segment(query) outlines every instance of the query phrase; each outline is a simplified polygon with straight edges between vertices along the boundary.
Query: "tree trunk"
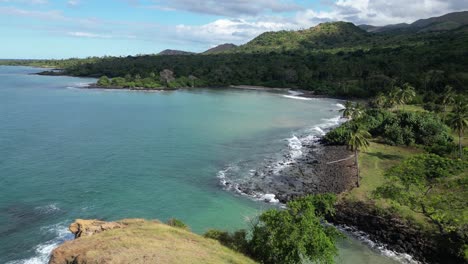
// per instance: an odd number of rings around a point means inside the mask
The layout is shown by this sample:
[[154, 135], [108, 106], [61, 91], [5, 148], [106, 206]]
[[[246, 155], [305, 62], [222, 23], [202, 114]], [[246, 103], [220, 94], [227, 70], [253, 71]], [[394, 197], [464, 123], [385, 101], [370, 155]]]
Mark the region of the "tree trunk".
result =
[[462, 133], [463, 132], [459, 131], [459, 155], [460, 159], [461, 159], [463, 155], [462, 142]]
[[357, 173], [357, 187], [360, 187], [360, 173], [359, 169], [358, 156], [358, 151], [356, 147], [355, 149], [355, 162]]

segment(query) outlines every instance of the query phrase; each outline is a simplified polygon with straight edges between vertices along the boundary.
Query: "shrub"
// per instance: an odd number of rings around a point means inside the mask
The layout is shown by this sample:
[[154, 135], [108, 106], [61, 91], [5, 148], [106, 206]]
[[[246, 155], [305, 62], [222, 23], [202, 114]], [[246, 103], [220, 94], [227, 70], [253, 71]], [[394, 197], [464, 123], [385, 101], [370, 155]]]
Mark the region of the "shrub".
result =
[[204, 237], [216, 240], [225, 246], [242, 253], [248, 254], [248, 245], [247, 234], [246, 230], [240, 230], [236, 231], [232, 234], [228, 232], [215, 229], [212, 229], [207, 231], [204, 235]]
[[263, 263], [300, 263], [304, 261], [309, 261], [321, 263], [334, 263], [334, 258], [338, 252], [335, 245], [336, 239], [342, 235], [332, 226], [324, 226], [322, 223], [325, 213], [333, 213], [333, 204], [335, 200], [334, 195], [317, 195], [315, 196], [310, 196], [289, 202], [286, 210], [269, 210], [263, 213], [259, 218], [259, 222], [253, 227], [252, 234], [252, 238], [249, 244], [250, 253], [253, 258]]
[[174, 218], [170, 218], [167, 222], [166, 224], [170, 226], [187, 230], [190, 230], [190, 228], [182, 221], [178, 219]]
[[97, 81], [97, 85], [100, 86], [106, 87], [110, 85], [110, 81], [108, 77], [107, 76], [103, 76]]
[[289, 202], [285, 210], [272, 209], [265, 212], [259, 216], [256, 223], [252, 226], [250, 239], [245, 230], [240, 230], [233, 233], [217, 230], [210, 230], [205, 233], [204, 237], [217, 240], [222, 244], [230, 248], [241, 252], [251, 257], [261, 263], [269, 264], [280, 263], [300, 263], [304, 261], [310, 261], [320, 263], [333, 263], [334, 259], [338, 252], [335, 243], [337, 239], [343, 236], [333, 227], [322, 224], [326, 215], [333, 215], [335, 211], [334, 206], [336, 199], [335, 194], [322, 194], [302, 198]]
[[387, 143], [395, 145], [405, 145], [418, 144], [426, 146], [432, 146], [438, 144], [446, 145], [450, 144], [453, 140], [450, 134], [450, 130], [438, 117], [433, 115], [434, 114], [419, 112], [398, 112], [396, 116], [388, 118], [382, 123], [384, 129], [383, 130], [381, 136], [384, 137]]
[[328, 132], [322, 139], [326, 144], [335, 145], [344, 145], [349, 141], [350, 131], [350, 122], [348, 122]]

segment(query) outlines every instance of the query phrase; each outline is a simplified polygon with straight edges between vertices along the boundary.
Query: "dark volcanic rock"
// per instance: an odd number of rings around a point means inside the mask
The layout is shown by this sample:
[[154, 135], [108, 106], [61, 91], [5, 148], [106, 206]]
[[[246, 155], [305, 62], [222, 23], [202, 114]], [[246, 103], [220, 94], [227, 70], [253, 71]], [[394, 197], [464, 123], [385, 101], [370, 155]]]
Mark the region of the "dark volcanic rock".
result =
[[399, 217], [387, 211], [378, 210], [374, 205], [361, 202], [354, 202], [346, 201], [337, 205], [336, 210], [336, 215], [327, 217], [329, 221], [337, 225], [344, 225], [353, 227], [368, 234], [371, 240], [386, 244], [387, 248], [396, 252], [409, 254], [419, 261], [426, 263], [442, 263], [446, 264], [453, 263], [464, 263], [463, 259], [457, 258], [456, 253], [457, 249], [455, 245], [460, 244], [460, 240], [465, 239], [459, 234], [454, 233], [441, 235], [436, 232], [431, 232], [425, 231], [415, 224]]
[[[274, 194], [279, 201], [283, 203], [298, 197], [310, 194], [327, 193], [340, 193], [350, 189], [355, 186], [356, 178], [356, 172], [353, 159], [348, 159], [352, 153], [343, 146], [310, 145], [301, 159], [281, 164], [279, 165], [288, 165], [283, 169], [276, 173], [271, 169], [267, 168], [261, 173], [256, 172], [254, 176], [258, 179], [253, 182], [241, 183], [238, 188], [241, 192], [248, 194], [263, 193]], [[329, 162], [337, 161], [342, 159], [346, 160], [329, 164]]]

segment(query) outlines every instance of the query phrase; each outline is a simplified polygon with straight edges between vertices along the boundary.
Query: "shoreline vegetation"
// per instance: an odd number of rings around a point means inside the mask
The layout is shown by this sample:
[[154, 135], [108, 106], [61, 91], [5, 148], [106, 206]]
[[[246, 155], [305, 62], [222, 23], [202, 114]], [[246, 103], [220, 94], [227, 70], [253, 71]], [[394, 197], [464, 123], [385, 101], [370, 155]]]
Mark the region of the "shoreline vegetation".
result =
[[[344, 225], [365, 232], [373, 240], [383, 244], [389, 249], [400, 254], [409, 254], [418, 261], [430, 263], [456, 263], [463, 259], [463, 245], [467, 240], [466, 234], [453, 232], [445, 233], [436, 232], [434, 225], [419, 213], [414, 213], [406, 206], [396, 205], [392, 202], [375, 197], [375, 191], [385, 183], [385, 171], [409, 158], [428, 151], [421, 143], [409, 142], [407, 147], [397, 146], [406, 142], [390, 143], [380, 136], [371, 140], [369, 150], [359, 157], [361, 168], [361, 187], [356, 187], [357, 167], [353, 157], [354, 153], [346, 144], [345, 134], [337, 136], [335, 132], [364, 117], [369, 110], [374, 116], [376, 111], [359, 103], [344, 110], [343, 116], [351, 120], [331, 130], [316, 143], [305, 146], [306, 152], [303, 157], [283, 171], [282, 175], [287, 176], [276, 179], [268, 185], [251, 187], [239, 186], [240, 191], [248, 195], [254, 192], [273, 193], [280, 202], [285, 204], [296, 199], [310, 194], [327, 193], [336, 193], [338, 197], [335, 214], [327, 215], [327, 220], [337, 225]], [[392, 100], [389, 95], [388, 101], [378, 106], [378, 97], [363, 102], [374, 107], [381, 107], [388, 110], [377, 111], [378, 115], [396, 114], [415, 113], [431, 118], [445, 113], [433, 114], [419, 106], [405, 105], [406, 101], [414, 101], [415, 94], [408, 99]], [[277, 88], [249, 85], [231, 85], [226, 87], [219, 87], [215, 89], [234, 89], [273, 92], [295, 92], [295, 96], [310, 98], [332, 97], [317, 95], [310, 91], [287, 88]], [[95, 89], [109, 89], [145, 91], [173, 91], [179, 89], [197, 89], [193, 87], [167, 88], [155, 88], [103, 86], [96, 84], [92, 84], [84, 88]], [[385, 167], [376, 171], [372, 167], [376, 165]], [[334, 141], [331, 137], [338, 137], [339, 141]], [[466, 169], [461, 176], [466, 178]], [[376, 117], [370, 115], [372, 123]], [[461, 219], [462, 223], [466, 223], [466, 219]], [[349, 110], [355, 113], [345, 113]], [[442, 144], [452, 144], [448, 141]]]
[[[370, 148], [359, 157], [359, 161], [362, 165], [361, 186], [356, 188], [357, 167], [352, 158], [354, 152], [342, 142], [342, 145], [329, 139], [341, 129], [371, 113], [370, 119], [375, 119], [375, 115], [403, 115], [408, 114], [423, 115], [436, 121], [438, 117], [419, 106], [405, 104], [403, 101], [390, 106], [387, 110], [375, 110], [356, 104], [352, 107], [356, 113], [348, 113], [351, 121], [334, 128], [321, 138], [319, 142], [304, 146], [307, 152], [296, 163], [284, 170], [282, 175], [288, 176], [263, 187], [266, 189], [240, 186], [240, 190], [247, 194], [254, 189], [266, 193], [273, 193], [280, 202], [285, 203], [310, 194], [325, 193], [338, 193], [337, 213], [327, 216], [327, 220], [335, 224], [348, 226], [367, 233], [372, 240], [382, 243], [389, 249], [401, 254], [409, 254], [418, 261], [433, 263], [456, 263], [462, 259], [458, 250], [463, 250], [463, 244], [467, 242], [462, 233], [437, 233], [434, 225], [419, 213], [414, 213], [406, 206], [397, 205], [375, 197], [374, 192], [385, 183], [385, 171], [409, 158], [429, 151], [421, 143], [415, 144], [410, 142], [408, 146], [397, 146], [404, 143], [390, 144], [381, 137], [371, 139]], [[314, 96], [309, 94], [302, 94], [297, 91], [287, 88], [266, 88], [258, 86], [244, 85], [225, 87], [229, 89], [255, 90], [273, 92], [296, 91], [298, 96], [307, 97]], [[384, 166], [376, 172], [372, 166]], [[370, 105], [375, 104], [375, 99], [366, 102]], [[465, 166], [461, 177], [466, 177]], [[446, 133], [442, 130], [430, 133]], [[452, 144], [449, 138], [446, 144]], [[453, 149], [447, 153], [453, 153]], [[384, 108], [389, 107], [388, 103]], [[429, 137], [437, 135], [427, 135]]]
[[[304, 224], [327, 219], [333, 223], [352, 226], [367, 233], [373, 239], [383, 243], [396, 252], [409, 253], [418, 261], [432, 263], [463, 263], [468, 261], [468, 152], [465, 132], [468, 126], [468, 105], [467, 101], [468, 65], [466, 45], [468, 38], [467, 12], [460, 12], [437, 18], [430, 24], [421, 27], [387, 31], [378, 33], [369, 32], [351, 23], [341, 22], [322, 23], [313, 28], [296, 31], [267, 32], [240, 46], [214, 54], [174, 55], [152, 55], [40, 61], [0, 61], [7, 65], [47, 65], [60, 70], [44, 71], [41, 75], [64, 75], [100, 78], [95, 86], [135, 90], [169, 90], [184, 87], [228, 87], [240, 89], [279, 91], [274, 88], [260, 87], [283, 87], [305, 93], [297, 96], [363, 99], [360, 103], [346, 102], [341, 115], [349, 121], [329, 131], [321, 140], [322, 149], [308, 146], [310, 151], [288, 169], [288, 174], [269, 185], [257, 187], [260, 191], [277, 195], [282, 202], [288, 203], [286, 210], [268, 210], [261, 220], [264, 225], [250, 231], [259, 233], [250, 241], [242, 231], [232, 233], [213, 231], [210, 236], [230, 248], [254, 257], [265, 263], [295, 263], [302, 256], [327, 263], [333, 262], [330, 256], [336, 253], [331, 246], [325, 254], [314, 252], [291, 252], [291, 248], [303, 249], [316, 242], [311, 236], [293, 237], [301, 227], [313, 228], [313, 232], [329, 234], [331, 240], [320, 241], [320, 245], [331, 245], [334, 241], [332, 231]], [[338, 201], [319, 194], [336, 192]], [[458, 20], [456, 27], [440, 27], [449, 22], [453, 25], [451, 18]], [[300, 197], [311, 193], [317, 194], [302, 201]], [[244, 186], [243, 192], [259, 191]], [[267, 249], [265, 245], [275, 245], [279, 247]], [[310, 218], [298, 217], [297, 212]], [[336, 206], [330, 209], [331, 199]]]

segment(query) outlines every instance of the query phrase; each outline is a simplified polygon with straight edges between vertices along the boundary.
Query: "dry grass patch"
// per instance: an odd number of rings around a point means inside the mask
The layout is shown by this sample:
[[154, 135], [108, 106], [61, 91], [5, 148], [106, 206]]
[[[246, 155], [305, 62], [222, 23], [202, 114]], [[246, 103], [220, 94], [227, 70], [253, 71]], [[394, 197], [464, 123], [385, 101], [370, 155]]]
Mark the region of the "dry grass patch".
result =
[[158, 222], [123, 220], [128, 226], [124, 228], [109, 230], [91, 236], [83, 237], [65, 243], [54, 251], [53, 260], [52, 264], [65, 263], [214, 263], [255, 263], [254, 261], [221, 245], [217, 241], [204, 238], [198, 235], [185, 230], [176, 228]]

